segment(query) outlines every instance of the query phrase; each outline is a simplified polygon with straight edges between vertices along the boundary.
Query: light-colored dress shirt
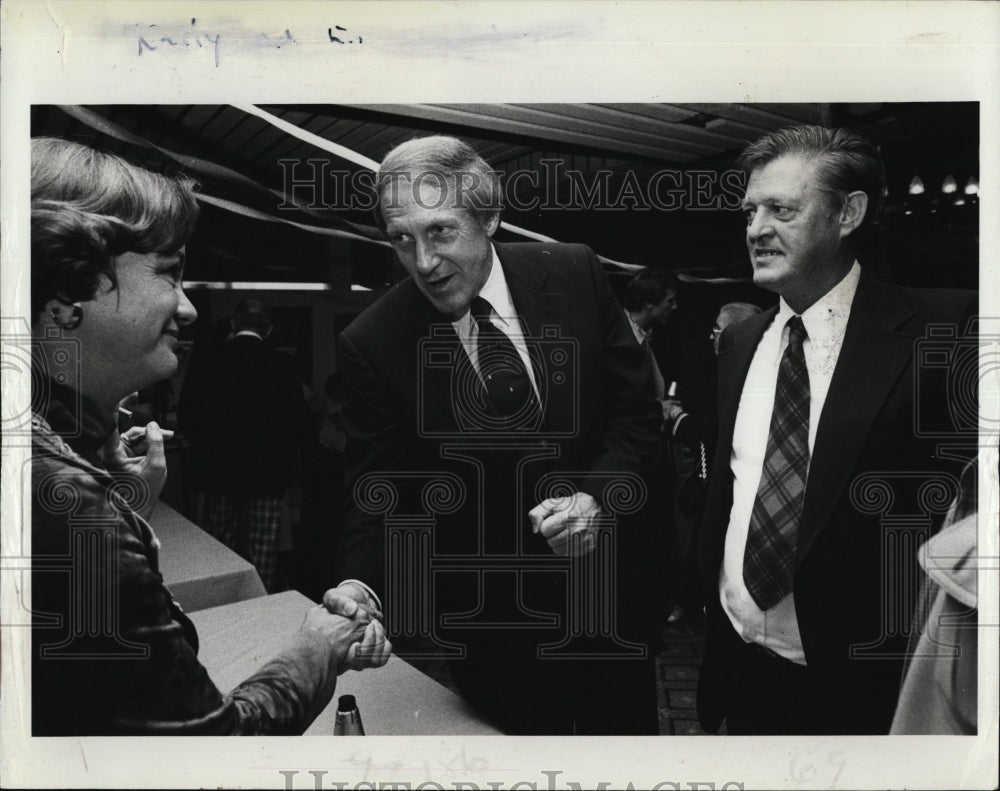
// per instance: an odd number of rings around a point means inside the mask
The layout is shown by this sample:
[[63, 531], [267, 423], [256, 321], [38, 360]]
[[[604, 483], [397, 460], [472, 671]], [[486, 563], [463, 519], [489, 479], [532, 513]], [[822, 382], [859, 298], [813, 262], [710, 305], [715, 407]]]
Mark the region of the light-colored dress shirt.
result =
[[[794, 596], [791, 592], [766, 612], [759, 609], [744, 584], [743, 564], [751, 514], [762, 474], [780, 361], [788, 341], [787, 322], [795, 313], [782, 298], [777, 315], [758, 343], [742, 392], [735, 423], [730, 467], [733, 474], [733, 501], [718, 584], [722, 605], [735, 630], [746, 642], [755, 642], [800, 665], [806, 663], [795, 610]], [[810, 387], [809, 448], [811, 458], [819, 422], [842, 344], [860, 274], [860, 265], [856, 261], [845, 277], [826, 294], [800, 315], [808, 336], [803, 347]]]
[[[478, 296], [488, 301], [493, 308], [489, 322], [504, 333], [512, 342], [526, 369], [536, 397], [540, 402], [540, 396], [535, 375], [531, 363], [523, 327], [518, 317], [508, 288], [503, 270], [495, 250], [491, 244], [492, 263], [489, 276]], [[479, 331], [479, 327], [469, 308], [452, 325], [476, 371], [480, 374], [477, 343]]]

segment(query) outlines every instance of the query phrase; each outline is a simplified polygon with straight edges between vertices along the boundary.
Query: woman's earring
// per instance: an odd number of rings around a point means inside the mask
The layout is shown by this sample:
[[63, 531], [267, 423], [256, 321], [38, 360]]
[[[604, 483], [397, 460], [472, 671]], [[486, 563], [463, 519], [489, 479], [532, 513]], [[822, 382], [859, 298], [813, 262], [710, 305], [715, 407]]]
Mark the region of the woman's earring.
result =
[[75, 302], [71, 304], [72, 310], [70, 318], [67, 320], [63, 318], [60, 307], [53, 306], [51, 310], [51, 315], [54, 323], [62, 329], [67, 330], [74, 330], [78, 328], [82, 322], [83, 315], [82, 308], [79, 302]]

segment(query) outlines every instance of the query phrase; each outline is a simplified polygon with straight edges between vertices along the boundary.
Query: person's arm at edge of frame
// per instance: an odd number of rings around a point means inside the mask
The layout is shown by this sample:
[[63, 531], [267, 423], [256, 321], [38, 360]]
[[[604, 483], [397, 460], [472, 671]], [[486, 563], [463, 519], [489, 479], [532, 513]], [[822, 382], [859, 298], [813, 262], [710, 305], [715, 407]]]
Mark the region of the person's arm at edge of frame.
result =
[[368, 472], [379, 470], [387, 471], [400, 468], [405, 452], [396, 411], [384, 396], [385, 388], [349, 333], [341, 333], [338, 339], [338, 366], [344, 385], [343, 426], [347, 439], [345, 481], [347, 504], [344, 530], [337, 549], [334, 578], [340, 581], [336, 588], [327, 592], [324, 602], [333, 613], [350, 600], [362, 606], [376, 619], [382, 619], [382, 606], [380, 595], [384, 590], [385, 526], [382, 517], [364, 512], [358, 505], [355, 488], [359, 480]]

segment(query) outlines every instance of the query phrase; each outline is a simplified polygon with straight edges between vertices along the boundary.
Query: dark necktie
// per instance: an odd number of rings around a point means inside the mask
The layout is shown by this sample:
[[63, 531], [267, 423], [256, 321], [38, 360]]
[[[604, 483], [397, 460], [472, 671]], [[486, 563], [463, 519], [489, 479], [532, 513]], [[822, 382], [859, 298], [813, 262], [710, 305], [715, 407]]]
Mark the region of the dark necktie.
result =
[[806, 333], [800, 317], [795, 316], [788, 321], [788, 343], [779, 365], [774, 404], [761, 479], [752, 511], [743, 566], [744, 583], [760, 610], [769, 610], [792, 590], [798, 530], [805, 490], [809, 460], [808, 436], [809, 432], [810, 396], [809, 378], [802, 347]]
[[499, 416], [508, 420], [512, 427], [536, 428], [539, 408], [525, 365], [512, 342], [505, 333], [490, 322], [492, 307], [488, 301], [481, 297], [476, 297], [471, 303], [471, 312], [478, 325], [477, 352], [480, 373], [485, 384], [490, 400]]

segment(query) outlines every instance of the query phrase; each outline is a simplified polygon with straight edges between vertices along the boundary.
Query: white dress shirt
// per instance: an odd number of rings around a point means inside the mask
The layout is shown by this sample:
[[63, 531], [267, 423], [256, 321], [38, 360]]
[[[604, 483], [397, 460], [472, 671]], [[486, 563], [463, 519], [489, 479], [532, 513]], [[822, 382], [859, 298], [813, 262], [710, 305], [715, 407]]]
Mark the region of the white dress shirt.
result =
[[[490, 318], [490, 323], [504, 333], [512, 342], [526, 369], [536, 397], [541, 402], [535, 375], [531, 363], [523, 328], [515, 310], [502, 267], [496, 253], [495, 248], [491, 245], [492, 262], [490, 272], [486, 282], [478, 295], [489, 302], [493, 309]], [[457, 320], [452, 325], [472, 363], [475, 370], [482, 377], [479, 366], [477, 341], [479, 331], [477, 322], [468, 308], [465, 313]]]
[[[795, 611], [794, 595], [790, 593], [766, 612], [759, 609], [745, 586], [743, 575], [744, 554], [751, 515], [763, 469], [779, 365], [789, 337], [785, 324], [795, 313], [782, 298], [777, 315], [758, 343], [741, 395], [734, 430], [730, 465], [733, 476], [733, 500], [718, 583], [721, 603], [735, 630], [746, 642], [755, 642], [800, 665], [806, 662]], [[803, 348], [810, 386], [810, 408], [808, 442], [811, 458], [819, 422], [842, 344], [860, 274], [860, 265], [856, 261], [845, 277], [801, 315], [807, 335]]]

